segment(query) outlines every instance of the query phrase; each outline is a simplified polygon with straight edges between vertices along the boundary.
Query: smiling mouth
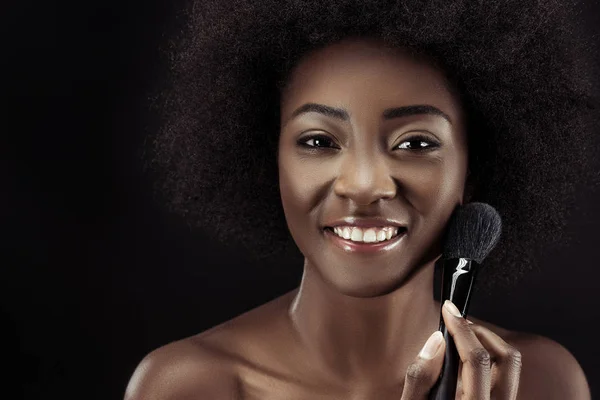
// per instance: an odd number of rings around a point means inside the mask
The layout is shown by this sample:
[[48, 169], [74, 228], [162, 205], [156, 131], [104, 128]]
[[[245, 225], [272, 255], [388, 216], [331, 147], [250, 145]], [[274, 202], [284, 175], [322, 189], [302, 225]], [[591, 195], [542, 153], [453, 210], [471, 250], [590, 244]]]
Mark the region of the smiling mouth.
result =
[[406, 227], [396, 226], [371, 228], [341, 227], [328, 227], [324, 228], [325, 235], [332, 240], [332, 242], [346, 251], [367, 251], [390, 250], [404, 237], [407, 230]]
[[325, 227], [324, 229], [343, 239], [353, 242], [366, 244], [383, 242], [391, 240], [398, 235], [406, 231], [406, 227], [399, 226], [379, 227], [365, 228], [346, 226], [337, 226], [335, 227]]

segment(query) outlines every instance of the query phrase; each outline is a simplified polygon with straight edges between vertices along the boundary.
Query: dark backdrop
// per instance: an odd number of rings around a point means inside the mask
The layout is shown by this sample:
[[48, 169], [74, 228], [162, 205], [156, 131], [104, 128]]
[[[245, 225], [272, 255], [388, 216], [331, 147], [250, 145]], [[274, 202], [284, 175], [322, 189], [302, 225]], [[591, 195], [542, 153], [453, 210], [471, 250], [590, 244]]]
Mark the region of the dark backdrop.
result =
[[[147, 352], [169, 342], [200, 332], [293, 289], [299, 282], [301, 266], [251, 265], [243, 251], [213, 241], [210, 230], [190, 232], [180, 220], [151, 202], [151, 180], [143, 173], [139, 157], [144, 137], [156, 127], [145, 109], [147, 92], [160, 70], [158, 44], [181, 2], [161, 0], [102, 1], [4, 2], [0, 16], [2, 29], [0, 54], [2, 91], [1, 199], [2, 265], [0, 278], [2, 359], [5, 387], [14, 399], [120, 399], [133, 369]], [[600, 395], [600, 367], [596, 325], [600, 315], [597, 298], [600, 288], [597, 251], [600, 222], [600, 191], [582, 187], [568, 228], [575, 240], [561, 251], [549, 247], [541, 258], [543, 273], [532, 273], [510, 292], [502, 291], [491, 296], [479, 295], [473, 307], [473, 314], [505, 327], [539, 333], [564, 344], [579, 360], [596, 395]], [[590, 27], [600, 22], [598, 2], [590, 2], [584, 9]]]

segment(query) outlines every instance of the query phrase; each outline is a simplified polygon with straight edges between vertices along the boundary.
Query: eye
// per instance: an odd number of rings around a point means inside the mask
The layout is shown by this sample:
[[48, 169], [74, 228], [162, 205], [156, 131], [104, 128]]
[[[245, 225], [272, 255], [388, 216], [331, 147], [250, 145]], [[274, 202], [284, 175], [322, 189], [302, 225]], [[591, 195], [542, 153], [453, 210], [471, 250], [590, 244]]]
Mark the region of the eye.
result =
[[435, 149], [440, 146], [438, 142], [434, 140], [427, 136], [422, 135], [418, 135], [409, 138], [408, 140], [405, 140], [396, 147], [398, 149], [418, 151], [426, 151]]
[[325, 135], [310, 135], [302, 138], [297, 141], [298, 144], [305, 147], [318, 148], [339, 148], [332, 139]]

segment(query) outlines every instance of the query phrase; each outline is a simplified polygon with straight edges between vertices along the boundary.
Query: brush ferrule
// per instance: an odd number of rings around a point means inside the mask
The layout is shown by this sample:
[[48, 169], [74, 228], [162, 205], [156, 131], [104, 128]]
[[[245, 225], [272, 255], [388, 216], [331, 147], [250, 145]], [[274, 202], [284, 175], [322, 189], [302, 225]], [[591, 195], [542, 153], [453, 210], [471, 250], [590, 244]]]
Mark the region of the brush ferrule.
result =
[[[469, 301], [478, 270], [480, 265], [476, 261], [465, 258], [453, 258], [444, 260], [442, 272], [442, 291], [441, 295], [442, 303], [446, 300], [452, 301], [461, 312], [465, 318], [468, 311]], [[441, 317], [440, 324], [440, 328], [444, 325]]]

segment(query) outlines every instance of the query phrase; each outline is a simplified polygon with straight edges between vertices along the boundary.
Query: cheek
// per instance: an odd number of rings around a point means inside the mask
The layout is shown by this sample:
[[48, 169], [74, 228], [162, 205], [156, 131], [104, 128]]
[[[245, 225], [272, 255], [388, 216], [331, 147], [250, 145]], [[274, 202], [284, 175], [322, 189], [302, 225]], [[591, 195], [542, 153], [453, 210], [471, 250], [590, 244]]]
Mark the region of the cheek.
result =
[[310, 170], [304, 168], [293, 161], [289, 161], [280, 165], [279, 172], [279, 177], [282, 201], [285, 209], [291, 213], [306, 212], [310, 210], [314, 195], [316, 183], [314, 177]]
[[453, 209], [454, 205], [462, 201], [466, 172], [465, 166], [455, 160], [429, 159], [416, 162], [407, 162], [399, 166], [399, 178], [402, 194], [411, 205], [421, 214], [427, 214], [441, 208], [445, 209], [449, 207]]
[[300, 239], [299, 233], [314, 230], [317, 222], [315, 216], [320, 202], [323, 188], [328, 186], [324, 184], [324, 171], [328, 170], [327, 166], [317, 163], [304, 160], [300, 157], [287, 151], [283, 151], [279, 160], [279, 181], [281, 200], [289, 230], [297, 243]]
[[319, 237], [318, 231], [319, 221], [318, 212], [323, 208], [319, 206], [322, 200], [320, 196], [323, 186], [323, 174], [321, 170], [297, 160], [287, 159], [279, 165], [279, 178], [281, 199], [288, 230], [300, 252], [307, 257], [320, 249], [316, 242]]
[[410, 178], [406, 178], [406, 197], [415, 212], [413, 216], [413, 230], [419, 247], [422, 247], [425, 252], [423, 257], [428, 259], [437, 255], [440, 250], [442, 234], [451, 215], [456, 206], [462, 202], [466, 172], [466, 168], [459, 159], [445, 160], [418, 168]]
[[462, 202], [462, 195], [464, 190], [465, 170], [461, 163], [450, 162], [446, 160], [437, 160], [418, 165], [406, 166], [402, 174], [403, 180], [402, 195], [409, 204], [409, 209], [413, 210], [411, 215], [413, 242], [414, 250], [422, 262], [431, 260], [437, 256], [441, 250], [441, 240], [444, 229], [455, 207]]

